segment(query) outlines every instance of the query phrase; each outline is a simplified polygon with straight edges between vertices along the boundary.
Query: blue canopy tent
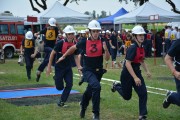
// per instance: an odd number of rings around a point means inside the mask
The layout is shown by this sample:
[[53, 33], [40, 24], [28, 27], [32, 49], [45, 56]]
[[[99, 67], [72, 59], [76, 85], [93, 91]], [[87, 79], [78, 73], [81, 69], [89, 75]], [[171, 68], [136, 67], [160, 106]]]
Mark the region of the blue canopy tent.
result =
[[124, 8], [122, 8], [114, 14], [108, 17], [99, 19], [98, 18], [98, 22], [102, 25], [101, 26], [105, 28], [103, 29], [109, 29], [109, 30], [114, 27], [113, 23], [114, 25], [114, 18], [125, 14], [128, 13]]
[[122, 8], [114, 14], [108, 17], [104, 18], [98, 19], [98, 22], [101, 24], [114, 24], [114, 18], [125, 14], [128, 13], [124, 8]]

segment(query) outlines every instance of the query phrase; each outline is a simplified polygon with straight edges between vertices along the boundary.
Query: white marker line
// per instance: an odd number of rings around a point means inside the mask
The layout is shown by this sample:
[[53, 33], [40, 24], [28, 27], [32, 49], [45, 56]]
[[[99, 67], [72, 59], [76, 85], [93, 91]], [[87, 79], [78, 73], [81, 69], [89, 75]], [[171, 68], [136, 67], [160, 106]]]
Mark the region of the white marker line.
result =
[[[148, 86], [146, 86], [147, 88], [152, 89], [163, 91], [167, 91], [166, 92], [170, 90], [167, 89], [159, 88]], [[119, 80], [115, 80], [106, 78], [102, 78], [102, 80], [106, 81], [115, 82], [113, 81], [119, 82]], [[77, 76], [79, 76], [79, 74], [74, 74]], [[171, 90], [171, 91], [176, 92], [176, 91]]]
[[151, 91], [146, 91], [149, 93], [151, 93], [161, 95], [166, 96], [166, 94], [159, 93]]
[[[156, 88], [157, 87], [145, 86], [148, 88], [157, 90], [164, 91], [170, 91], [168, 89]], [[176, 92], [176, 91], [171, 90], [171, 91]]]
[[[146, 91], [149, 93], [160, 95], [166, 96], [166, 94], [164, 94], [156, 92], [150, 91]], [[111, 86], [112, 85], [102, 82], [100, 83], [103, 84]]]

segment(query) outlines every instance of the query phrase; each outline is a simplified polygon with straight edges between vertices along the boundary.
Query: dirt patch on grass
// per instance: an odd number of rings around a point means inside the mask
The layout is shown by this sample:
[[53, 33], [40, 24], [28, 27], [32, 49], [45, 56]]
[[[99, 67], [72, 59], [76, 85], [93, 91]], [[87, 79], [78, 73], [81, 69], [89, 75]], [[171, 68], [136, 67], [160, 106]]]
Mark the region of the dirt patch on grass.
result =
[[[60, 97], [60, 95], [56, 96], [46, 96], [38, 97], [28, 98], [14, 99], [10, 99], [6, 100], [7, 102], [18, 106], [32, 106], [39, 105], [50, 104], [57, 103], [59, 101]], [[70, 94], [69, 98], [68, 99], [67, 103], [70, 102], [76, 102], [80, 101], [81, 95], [82, 94]]]

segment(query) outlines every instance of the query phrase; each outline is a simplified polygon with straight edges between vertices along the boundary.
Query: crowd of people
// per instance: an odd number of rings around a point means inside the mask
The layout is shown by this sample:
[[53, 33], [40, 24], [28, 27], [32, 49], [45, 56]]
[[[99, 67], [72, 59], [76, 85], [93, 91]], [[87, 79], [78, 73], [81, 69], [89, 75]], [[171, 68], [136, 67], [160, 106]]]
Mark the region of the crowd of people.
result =
[[[55, 70], [55, 74], [53, 77], [55, 84], [57, 90], [64, 90], [57, 104], [61, 107], [67, 107], [66, 103], [73, 85], [73, 74], [72, 67], [77, 65], [78, 72], [83, 75], [81, 82], [88, 82], [86, 89], [83, 94], [80, 103], [80, 117], [84, 118], [90, 100], [92, 99], [92, 104], [93, 120], [100, 120], [100, 98], [101, 86], [100, 82], [103, 75], [106, 71], [107, 66], [104, 70], [103, 59], [107, 65], [111, 56], [112, 66], [113, 68], [121, 67], [122, 70], [120, 78], [120, 82], [114, 82], [111, 89], [113, 93], [116, 91], [126, 100], [130, 100], [132, 95], [132, 86], [139, 96], [139, 120], [145, 120], [147, 117], [147, 91], [144, 79], [141, 73], [140, 66], [141, 64], [150, 79], [151, 74], [143, 58], [152, 56], [152, 47], [156, 53], [156, 57], [161, 57], [163, 52], [167, 53], [165, 60], [175, 78], [177, 87], [177, 92], [173, 92], [169, 91], [166, 98], [163, 103], [163, 107], [166, 108], [171, 104], [175, 104], [180, 106], [180, 69], [180, 53], [179, 51], [180, 27], [175, 26], [175, 27], [168, 23], [166, 29], [156, 33], [152, 30], [147, 30], [147, 26], [136, 26], [130, 31], [124, 31], [126, 30], [119, 31], [111, 30], [111, 31], [102, 29], [100, 25], [95, 19], [88, 23], [88, 29], [82, 30], [77, 33], [73, 27], [69, 25], [66, 26], [62, 32], [56, 25], [56, 21], [54, 18], [50, 18], [48, 22], [49, 26], [39, 32], [33, 34], [30, 30], [25, 34], [25, 38], [22, 42], [21, 50], [21, 54], [24, 54], [28, 80], [31, 80], [31, 70], [33, 67], [34, 58], [38, 56], [39, 50], [36, 46], [35, 39], [33, 38], [38, 38], [42, 34], [44, 39], [40, 42], [37, 43], [42, 45], [45, 54], [44, 59], [38, 68], [36, 75], [36, 81], [39, 82], [41, 74], [47, 66], [46, 74], [49, 75], [53, 65]], [[126, 55], [125, 56], [123, 64], [120, 64], [116, 59], [117, 56], [122, 54]], [[172, 61], [175, 61], [176, 68], [173, 67]], [[164, 45], [164, 51], [162, 50]]]

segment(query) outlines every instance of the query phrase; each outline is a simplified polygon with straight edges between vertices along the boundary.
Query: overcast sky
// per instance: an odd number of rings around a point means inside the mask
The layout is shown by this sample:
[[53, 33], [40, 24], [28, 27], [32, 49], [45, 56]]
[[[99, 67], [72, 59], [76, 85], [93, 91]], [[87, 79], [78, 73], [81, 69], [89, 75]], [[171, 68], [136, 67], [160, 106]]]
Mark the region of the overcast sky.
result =
[[[94, 10], [97, 12], [95, 13], [101, 14], [101, 11], [106, 11], [108, 16], [110, 11], [111, 14], [113, 14], [118, 11], [121, 7], [124, 7], [127, 11], [131, 11], [135, 9], [136, 9], [133, 2], [130, 2], [130, 4], [120, 3], [119, 4], [118, 0], [90, 0], [84, 1], [82, 0], [78, 2], [80, 4], [78, 5], [74, 2], [72, 3], [68, 3], [67, 7], [72, 9], [73, 10], [83, 13], [86, 11], [92, 12]], [[34, 11], [33, 11], [30, 5], [30, 4], [29, 0], [0, 0], [0, 12], [8, 11], [12, 12], [15, 16], [25, 17], [28, 15], [34, 15], [38, 13]], [[148, 0], [152, 3], [158, 6], [159, 7], [169, 11], [171, 11], [171, 8], [169, 4], [163, 0]], [[57, 0], [46, 0], [47, 2], [47, 6], [48, 8], [52, 6]], [[172, 0], [172, 1], [178, 6], [176, 7], [180, 9], [180, 0]], [[64, 1], [65, 0], [59, 0], [63, 5]], [[43, 11], [41, 8], [40, 11]], [[40, 0], [39, 0], [40, 2], [42, 1]], [[33, 1], [35, 0], [31, 0]]]

